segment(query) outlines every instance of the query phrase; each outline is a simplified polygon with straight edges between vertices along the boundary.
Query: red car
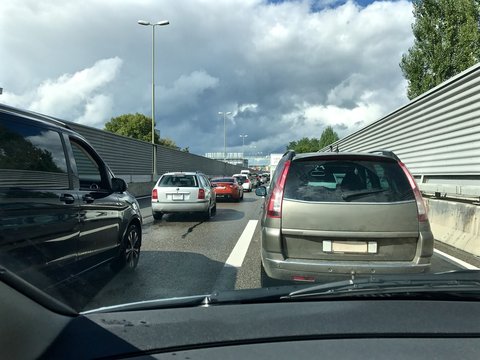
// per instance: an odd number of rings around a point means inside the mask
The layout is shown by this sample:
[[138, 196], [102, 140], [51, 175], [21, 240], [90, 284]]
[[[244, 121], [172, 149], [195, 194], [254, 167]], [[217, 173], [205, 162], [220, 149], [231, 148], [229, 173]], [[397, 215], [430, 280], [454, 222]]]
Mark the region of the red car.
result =
[[226, 177], [222, 178], [215, 178], [210, 180], [211, 183], [215, 190], [216, 195], [216, 199], [233, 199], [239, 201], [243, 199], [243, 187], [238, 183], [236, 178], [232, 177]]

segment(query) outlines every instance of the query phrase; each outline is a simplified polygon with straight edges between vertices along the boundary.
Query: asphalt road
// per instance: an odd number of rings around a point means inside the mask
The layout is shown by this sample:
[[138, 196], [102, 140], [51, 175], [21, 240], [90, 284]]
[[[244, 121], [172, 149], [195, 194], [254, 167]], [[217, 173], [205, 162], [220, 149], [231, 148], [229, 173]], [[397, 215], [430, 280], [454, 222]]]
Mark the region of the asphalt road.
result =
[[[81, 287], [73, 299], [69, 299], [77, 310], [87, 310], [104, 306], [146, 300], [204, 294], [208, 294], [215, 290], [244, 289], [261, 287], [260, 274], [260, 226], [259, 222], [262, 200], [253, 193], [245, 193], [244, 200], [240, 202], [222, 202], [217, 204], [217, 213], [210, 221], [205, 221], [194, 215], [167, 215], [160, 221], [154, 221], [151, 215], [149, 198], [139, 200], [144, 218], [142, 251], [138, 267], [134, 272], [123, 271], [115, 274], [106, 266], [84, 277], [77, 286]], [[461, 268], [457, 263], [435, 254], [432, 260], [431, 272], [446, 271]]]

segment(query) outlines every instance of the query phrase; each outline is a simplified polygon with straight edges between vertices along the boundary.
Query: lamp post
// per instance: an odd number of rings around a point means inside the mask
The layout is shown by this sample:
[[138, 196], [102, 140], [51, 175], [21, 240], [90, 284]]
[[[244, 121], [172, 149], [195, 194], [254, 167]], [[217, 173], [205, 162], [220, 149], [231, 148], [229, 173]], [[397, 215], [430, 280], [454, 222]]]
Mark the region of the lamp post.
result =
[[219, 115], [223, 115], [224, 123], [224, 162], [226, 162], [227, 153], [226, 152], [226, 116], [231, 114], [231, 112], [218, 112]]
[[[155, 26], [164, 26], [169, 24], [169, 21], [166, 20], [153, 23], [143, 20], [139, 20], [138, 23], [139, 25], [148, 26], [152, 26], [152, 135], [151, 140], [153, 152], [153, 176], [157, 175], [157, 170], [156, 151], [154, 139], [155, 127]], [[160, 137], [160, 130], [159, 132], [159, 139]]]
[[249, 136], [246, 134], [241, 134], [239, 135], [242, 139], [242, 156], [245, 157], [244, 152], [245, 138]]

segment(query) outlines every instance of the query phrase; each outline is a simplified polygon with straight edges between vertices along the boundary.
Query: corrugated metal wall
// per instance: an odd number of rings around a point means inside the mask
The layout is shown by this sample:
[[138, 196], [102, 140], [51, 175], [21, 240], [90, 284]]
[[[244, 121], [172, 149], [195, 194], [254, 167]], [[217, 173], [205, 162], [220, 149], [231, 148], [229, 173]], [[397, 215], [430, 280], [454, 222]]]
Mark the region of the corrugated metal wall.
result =
[[[83, 135], [96, 150], [117, 176], [136, 175], [151, 175], [152, 171], [152, 146], [150, 143], [133, 139], [126, 137], [113, 134], [109, 132], [70, 122], [67, 124], [75, 131]], [[157, 170], [160, 175], [165, 172], [172, 171], [199, 171], [209, 175], [231, 175], [235, 173], [239, 173], [242, 167], [228, 164], [201, 156], [161, 146], [157, 146]], [[134, 176], [130, 179], [142, 179], [142, 177]]]
[[84, 136], [100, 155], [103, 159], [110, 167], [115, 174], [147, 175], [152, 173], [152, 155], [151, 144], [126, 137], [113, 134], [109, 132], [73, 123], [67, 123], [71, 128]]
[[[405, 106], [379, 120], [336, 142], [334, 148], [338, 145], [340, 151], [369, 151], [379, 149], [388, 149], [394, 151], [406, 164], [415, 176], [427, 178], [465, 178], [468, 174], [480, 180], [480, 64], [469, 69], [413, 100]], [[323, 151], [329, 151], [326, 147]]]

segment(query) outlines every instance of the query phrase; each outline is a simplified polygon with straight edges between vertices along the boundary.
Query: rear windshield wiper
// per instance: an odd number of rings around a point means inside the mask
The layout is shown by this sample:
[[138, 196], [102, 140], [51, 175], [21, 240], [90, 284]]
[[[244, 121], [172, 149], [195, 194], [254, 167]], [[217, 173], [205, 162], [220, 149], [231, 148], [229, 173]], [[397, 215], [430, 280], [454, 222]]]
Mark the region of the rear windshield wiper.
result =
[[374, 189], [370, 190], [362, 191], [347, 193], [342, 194], [342, 198], [343, 200], [347, 200], [352, 198], [355, 197], [359, 197], [377, 193], [380, 193], [389, 191], [390, 190], [382, 189]]
[[459, 270], [442, 273], [432, 274], [392, 275], [384, 275], [367, 277], [316, 285], [294, 291], [280, 298], [284, 300], [291, 299], [312, 298], [345, 297], [361, 295], [396, 294], [400, 295], [411, 294], [439, 293], [459, 295], [468, 294], [480, 298], [480, 270]]

